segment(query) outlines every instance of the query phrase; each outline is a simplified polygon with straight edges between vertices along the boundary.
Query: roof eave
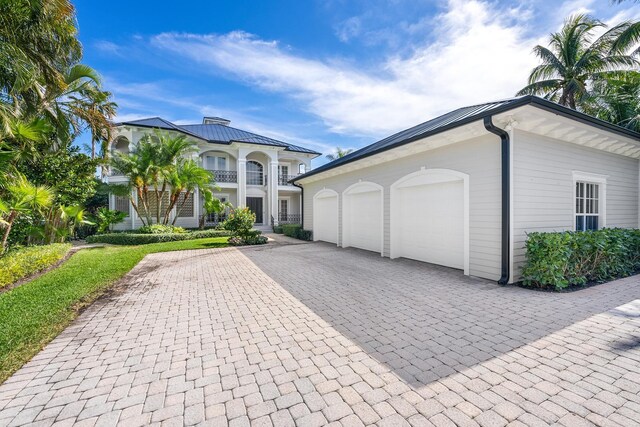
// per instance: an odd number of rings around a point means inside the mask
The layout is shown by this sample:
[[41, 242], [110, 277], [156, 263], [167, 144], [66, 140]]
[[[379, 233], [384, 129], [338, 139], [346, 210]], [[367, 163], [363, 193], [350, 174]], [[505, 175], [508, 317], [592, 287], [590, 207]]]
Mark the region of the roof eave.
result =
[[635, 132], [630, 130], [571, 109], [541, 98], [531, 95], [529, 95], [516, 100], [509, 104], [494, 108], [449, 124], [437, 129], [414, 136], [391, 146], [384, 147], [344, 161], [334, 166], [324, 165], [329, 167], [315, 169], [307, 173], [295, 177], [291, 182], [296, 182], [314, 175], [334, 169], [404, 145], [460, 127], [485, 118], [506, 112], [527, 105], [532, 105], [547, 111], [553, 112], [559, 115], [570, 118], [592, 126], [638, 140], [640, 140], [640, 133]]

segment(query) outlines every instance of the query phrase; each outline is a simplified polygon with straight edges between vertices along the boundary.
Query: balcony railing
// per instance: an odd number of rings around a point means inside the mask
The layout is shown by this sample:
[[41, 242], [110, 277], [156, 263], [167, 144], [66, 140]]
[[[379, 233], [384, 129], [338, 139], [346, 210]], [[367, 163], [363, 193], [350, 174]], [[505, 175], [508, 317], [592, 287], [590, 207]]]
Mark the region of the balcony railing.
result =
[[302, 218], [300, 214], [293, 214], [279, 213], [278, 216], [278, 220], [279, 224], [301, 224], [302, 220]]
[[237, 183], [237, 171], [216, 170], [212, 170], [209, 172], [213, 172], [215, 176], [215, 181], [218, 183]]
[[278, 177], [278, 185], [293, 185], [288, 182], [292, 179], [299, 175], [289, 175], [279, 174]]

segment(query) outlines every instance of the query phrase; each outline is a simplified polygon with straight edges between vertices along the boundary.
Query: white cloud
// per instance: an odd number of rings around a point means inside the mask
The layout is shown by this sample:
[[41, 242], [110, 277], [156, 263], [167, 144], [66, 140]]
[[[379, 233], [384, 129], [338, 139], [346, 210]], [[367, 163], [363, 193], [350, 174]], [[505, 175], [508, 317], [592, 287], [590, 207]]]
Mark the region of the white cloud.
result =
[[321, 118], [333, 132], [380, 136], [429, 119], [436, 115], [467, 104], [513, 96], [525, 83], [529, 72], [536, 63], [530, 49], [540, 41], [526, 35], [514, 9], [499, 11], [491, 4], [477, 0], [450, 0], [446, 11], [433, 19], [434, 39], [414, 48], [409, 56], [390, 56], [375, 69], [363, 71], [336, 59], [307, 58], [274, 41], [266, 41], [245, 32], [234, 32], [222, 35], [205, 35], [166, 33], [153, 37], [152, 45], [175, 55], [183, 56], [218, 73], [222, 70], [233, 77], [266, 90], [285, 94], [298, 100], [306, 110]]

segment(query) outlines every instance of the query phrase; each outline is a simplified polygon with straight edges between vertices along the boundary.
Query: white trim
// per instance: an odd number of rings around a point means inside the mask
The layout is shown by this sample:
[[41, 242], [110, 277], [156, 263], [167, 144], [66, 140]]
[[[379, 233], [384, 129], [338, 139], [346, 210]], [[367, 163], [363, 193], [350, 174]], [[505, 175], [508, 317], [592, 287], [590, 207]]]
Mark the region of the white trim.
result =
[[342, 193], [342, 246], [344, 248], [349, 247], [349, 243], [345, 236], [348, 235], [344, 232], [345, 228], [344, 226], [346, 222], [347, 209], [345, 209], [348, 205], [345, 201], [345, 197], [353, 194], [380, 191], [380, 211], [381, 233], [380, 252], [381, 256], [384, 256], [384, 188], [379, 184], [369, 181], [365, 181], [359, 180], [358, 182], [347, 187]]
[[[336, 226], [336, 245], [339, 246], [340, 239], [339, 238], [339, 200], [339, 195], [336, 191], [331, 189], [323, 188], [324, 189], [317, 191], [313, 197], [312, 216], [312, 224], [313, 230], [317, 229], [316, 228], [317, 220], [313, 206], [315, 206], [315, 201], [320, 198], [325, 198], [336, 197], [336, 210], [335, 214]], [[315, 232], [313, 234], [313, 240], [317, 241], [316, 237]]]
[[390, 189], [390, 258], [396, 258], [397, 243], [396, 241], [398, 233], [393, 233], [397, 225], [394, 222], [394, 218], [397, 214], [397, 207], [394, 203], [394, 196], [395, 190], [401, 188], [409, 181], [414, 181], [418, 178], [419, 185], [455, 181], [463, 181], [463, 269], [465, 275], [469, 275], [469, 270], [470, 258], [469, 251], [470, 247], [469, 240], [469, 175], [465, 173], [449, 169], [441, 169], [437, 168], [429, 169], [423, 167], [418, 171], [407, 174], [393, 183]]
[[576, 232], [576, 217], [578, 214], [576, 211], [576, 182], [582, 182], [597, 184], [599, 185], [598, 194], [598, 229], [606, 228], [607, 224], [606, 206], [607, 194], [607, 179], [610, 175], [599, 174], [573, 170], [572, 173], [572, 181], [573, 185], [571, 190], [573, 211], [572, 220], [572, 230]]

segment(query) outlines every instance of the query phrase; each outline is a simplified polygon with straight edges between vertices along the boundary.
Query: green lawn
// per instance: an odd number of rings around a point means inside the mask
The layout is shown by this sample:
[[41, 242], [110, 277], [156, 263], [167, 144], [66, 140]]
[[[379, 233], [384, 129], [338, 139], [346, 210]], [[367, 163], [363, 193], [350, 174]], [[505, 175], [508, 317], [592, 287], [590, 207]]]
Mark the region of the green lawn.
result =
[[80, 309], [94, 301], [115, 282], [128, 272], [146, 255], [152, 253], [181, 250], [223, 247], [227, 246], [227, 237], [212, 238], [132, 246], [118, 246], [84, 249], [75, 254], [60, 267], [20, 287], [0, 295], [0, 384], [38, 352], [67, 326], [78, 314]]

